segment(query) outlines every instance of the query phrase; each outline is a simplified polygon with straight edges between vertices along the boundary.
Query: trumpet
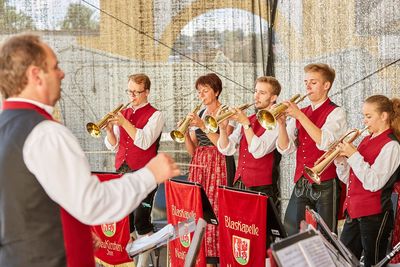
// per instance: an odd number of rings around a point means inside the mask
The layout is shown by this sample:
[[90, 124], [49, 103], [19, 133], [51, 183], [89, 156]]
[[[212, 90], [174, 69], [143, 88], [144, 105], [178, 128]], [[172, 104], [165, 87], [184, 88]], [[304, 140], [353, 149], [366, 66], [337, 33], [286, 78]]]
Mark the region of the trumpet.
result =
[[364, 131], [368, 129], [368, 126], [360, 130], [358, 129], [353, 129], [349, 131], [339, 139], [332, 144], [330, 146], [326, 152], [314, 163], [314, 167], [311, 168], [306, 166], [304, 167], [304, 171], [310, 176], [312, 180], [318, 184], [321, 184], [320, 176], [333, 162], [339, 155], [340, 151], [337, 145], [344, 141], [351, 143], [355, 141]]
[[[183, 143], [185, 140], [185, 135], [189, 127], [191, 120], [190, 118], [186, 118], [179, 124], [178, 129], [177, 129], [170, 132], [170, 135], [173, 140], [179, 143]], [[202, 102], [196, 106], [192, 112], [192, 113], [196, 113], [199, 111], [202, 104]]]
[[91, 136], [96, 138], [100, 137], [101, 133], [101, 130], [105, 128], [108, 122], [108, 120], [119, 112], [126, 108], [131, 102], [130, 102], [126, 104], [121, 104], [116, 108], [114, 110], [107, 114], [100, 120], [96, 123], [90, 122], [86, 124], [86, 127], [87, 131]]
[[[204, 120], [205, 126], [210, 132], [215, 133], [216, 133], [218, 129], [218, 125], [222, 122], [234, 115], [234, 111], [230, 111], [229, 112], [228, 107], [224, 107], [219, 111], [217, 116], [215, 117], [214, 117], [210, 115], [205, 116]], [[238, 107], [238, 109], [243, 110], [244, 110], [256, 104], [254, 103], [250, 104], [244, 104]]]
[[[273, 130], [276, 126], [276, 121], [288, 107], [285, 104], [281, 103], [276, 105], [276, 106], [269, 110], [259, 110], [256, 115], [258, 121], [261, 125], [261, 126], [267, 130]], [[289, 101], [294, 103], [297, 104], [305, 99], [310, 93], [307, 94], [303, 96], [299, 94], [294, 95]]]

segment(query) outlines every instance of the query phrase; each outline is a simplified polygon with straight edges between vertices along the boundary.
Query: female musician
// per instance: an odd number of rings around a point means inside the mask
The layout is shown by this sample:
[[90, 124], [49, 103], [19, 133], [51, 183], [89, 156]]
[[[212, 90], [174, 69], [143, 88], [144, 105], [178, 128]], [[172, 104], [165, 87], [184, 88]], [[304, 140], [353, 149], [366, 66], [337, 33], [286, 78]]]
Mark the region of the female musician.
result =
[[351, 144], [344, 141], [338, 145], [340, 151], [340, 157], [336, 159], [338, 177], [347, 184], [347, 194], [344, 206], [346, 219], [341, 237], [341, 241], [359, 258], [364, 250], [364, 265], [369, 267], [385, 257], [389, 235], [393, 227], [393, 212], [391, 198], [393, 186], [400, 173], [400, 146], [399, 142], [400, 132], [400, 99], [396, 98], [391, 100], [382, 95], [373, 95], [365, 100], [363, 107], [364, 123], [368, 128], [370, 134], [362, 140], [358, 148]]
[[[191, 119], [191, 131], [188, 131], [185, 141], [185, 145], [188, 152], [192, 157], [191, 164], [195, 165], [190, 167], [188, 180], [199, 183], [203, 186], [216, 215], [218, 215], [217, 191], [219, 185], [226, 185], [228, 181], [233, 181], [235, 166], [233, 156], [225, 156], [220, 153], [216, 146], [219, 137], [219, 133], [212, 133], [207, 130], [204, 123], [203, 118], [207, 115], [216, 116], [221, 106], [221, 104], [218, 99], [222, 90], [222, 82], [218, 76], [212, 72], [197, 79], [195, 85], [199, 98], [206, 107], [197, 114], [191, 113], [187, 116]], [[218, 237], [218, 227], [209, 224], [205, 233], [207, 263], [212, 264], [218, 263], [215, 258], [219, 256]], [[233, 127], [229, 126], [229, 133], [233, 132]], [[196, 167], [200, 165], [207, 166], [206, 168]]]

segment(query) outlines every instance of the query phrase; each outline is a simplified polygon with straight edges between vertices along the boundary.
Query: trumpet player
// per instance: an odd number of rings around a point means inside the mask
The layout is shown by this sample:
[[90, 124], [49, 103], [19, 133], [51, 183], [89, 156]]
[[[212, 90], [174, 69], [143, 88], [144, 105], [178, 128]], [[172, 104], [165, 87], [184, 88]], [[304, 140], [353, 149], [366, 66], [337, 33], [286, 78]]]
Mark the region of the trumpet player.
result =
[[[151, 82], [148, 76], [144, 74], [133, 74], [128, 77], [128, 88], [126, 92], [131, 103], [130, 107], [114, 115], [108, 122], [106, 129], [107, 135], [105, 139], [105, 144], [108, 149], [116, 152], [115, 161], [115, 167], [117, 172], [124, 173], [136, 171], [146, 165], [152, 158], [156, 156], [163, 127], [165, 122], [162, 113], [155, 108], [148, 102], [148, 98], [150, 91]], [[142, 202], [134, 212], [130, 215], [131, 227], [131, 234], [135, 229], [138, 237], [150, 234], [154, 231], [150, 216], [154, 195], [157, 189], [154, 189]], [[140, 255], [137, 266], [143, 266], [148, 254], [144, 253]]]
[[[220, 124], [220, 134], [217, 145], [220, 152], [225, 155], [234, 155], [237, 149], [239, 150], [238, 163], [233, 186], [240, 189], [262, 192], [266, 194], [273, 199], [274, 203], [277, 204], [279, 194], [278, 187], [280, 154], [276, 152], [276, 142], [278, 135], [278, 131], [277, 127], [270, 131], [265, 130], [258, 121], [255, 113], [248, 117], [243, 110], [236, 108], [233, 115], [230, 119], [235, 120], [238, 124], [232, 134], [229, 136], [226, 130], [228, 124], [226, 120]], [[270, 76], [262, 76], [257, 79], [255, 84], [254, 99], [256, 109], [261, 110], [268, 109], [276, 102], [281, 90], [281, 86], [278, 80]]]
[[353, 145], [344, 141], [338, 145], [340, 156], [335, 160], [338, 176], [348, 187], [344, 208], [346, 219], [340, 240], [359, 258], [364, 250], [364, 266], [374, 265], [385, 257], [389, 236], [393, 226], [393, 209], [391, 199], [393, 187], [400, 173], [400, 147], [399, 143], [400, 133], [400, 98], [390, 99], [382, 95], [375, 95], [366, 99], [363, 105], [364, 124], [368, 127], [369, 135], [365, 137], [357, 148]]
[[[305, 217], [305, 208], [308, 206], [318, 212], [333, 232], [336, 231], [339, 196], [339, 186], [334, 165], [331, 165], [321, 176], [321, 184], [319, 185], [313, 182], [311, 178], [304, 172], [304, 166], [313, 166], [315, 161], [328, 149], [329, 145], [339, 138], [347, 128], [345, 111], [330, 100], [328, 94], [334, 81], [335, 75], [335, 70], [328, 65], [319, 63], [317, 64], [310, 64], [304, 67], [305, 75], [304, 83], [306, 88], [311, 105], [301, 109], [295, 104], [289, 101], [284, 102], [288, 107], [284, 115], [278, 119], [279, 129], [277, 144], [277, 149], [281, 154], [286, 155], [296, 151], [296, 166], [294, 178], [295, 187], [294, 187], [285, 216], [285, 223], [288, 227], [288, 232], [292, 234], [298, 231], [300, 223]], [[286, 116], [293, 118], [286, 123]]]
[[[191, 162], [192, 166], [190, 166], [188, 180], [199, 183], [203, 186], [213, 208], [218, 217], [218, 199], [217, 190], [219, 185], [226, 185], [228, 180], [233, 178], [235, 169], [233, 156], [226, 157], [220, 153], [216, 147], [216, 143], [220, 133], [213, 133], [207, 130], [203, 119], [207, 115], [216, 116], [222, 106], [218, 98], [222, 91], [222, 82], [218, 76], [213, 73], [209, 73], [198, 78], [195, 83], [195, 87], [199, 98], [205, 107], [197, 114], [191, 113], [187, 116], [191, 118], [191, 128], [185, 139], [185, 145], [188, 152], [192, 157]], [[219, 256], [218, 237], [218, 228], [213, 225], [208, 225], [205, 234], [206, 260], [208, 266], [215, 266]], [[207, 168], [199, 168], [195, 165], [200, 165], [207, 166]], [[233, 126], [228, 126], [230, 132], [233, 130]]]

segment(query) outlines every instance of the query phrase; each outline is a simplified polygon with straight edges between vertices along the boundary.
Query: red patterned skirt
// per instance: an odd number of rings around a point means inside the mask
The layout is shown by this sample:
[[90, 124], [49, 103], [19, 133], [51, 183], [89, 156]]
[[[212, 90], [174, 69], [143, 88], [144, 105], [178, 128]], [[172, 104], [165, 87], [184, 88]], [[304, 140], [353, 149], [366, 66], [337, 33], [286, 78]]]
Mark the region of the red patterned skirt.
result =
[[[226, 185], [227, 178], [226, 157], [219, 152], [215, 146], [200, 146], [196, 148], [190, 164], [207, 166], [205, 168], [197, 167], [190, 167], [188, 179], [189, 181], [196, 182], [202, 185], [208, 197], [218, 219], [218, 185]], [[219, 257], [219, 237], [218, 226], [208, 224], [206, 230], [205, 236], [206, 250], [206, 257]]]

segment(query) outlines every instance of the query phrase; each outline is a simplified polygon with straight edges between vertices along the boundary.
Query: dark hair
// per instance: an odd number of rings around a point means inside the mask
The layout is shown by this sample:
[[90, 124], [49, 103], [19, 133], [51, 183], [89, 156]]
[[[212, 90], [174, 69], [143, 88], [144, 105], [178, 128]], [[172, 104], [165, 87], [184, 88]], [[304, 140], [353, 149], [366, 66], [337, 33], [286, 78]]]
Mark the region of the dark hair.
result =
[[144, 84], [144, 89], [146, 90], [150, 90], [151, 84], [151, 82], [149, 78], [146, 74], [140, 73], [138, 74], [133, 74], [128, 77], [128, 81], [132, 81], [137, 84]]
[[219, 97], [222, 90], [222, 82], [220, 78], [214, 73], [208, 73], [208, 74], [201, 76], [197, 79], [195, 85], [196, 89], [198, 89], [198, 86], [201, 85], [207, 85], [211, 87], [215, 93], [218, 93], [217, 98]]
[[325, 80], [330, 82], [330, 86], [331, 88], [335, 78], [335, 71], [333, 68], [326, 64], [322, 63], [311, 63], [313, 64], [309, 64], [304, 67], [304, 70], [306, 73], [311, 72], [317, 72], [321, 74]]
[[387, 112], [389, 116], [389, 121], [390, 125], [393, 130], [396, 136], [400, 141], [400, 99], [398, 98], [394, 98], [390, 99], [387, 97], [383, 95], [374, 95], [369, 97], [363, 102], [368, 103], [375, 104], [377, 108], [378, 113], [380, 113]]
[[41, 68], [45, 71], [47, 71], [46, 59], [47, 55], [44, 47], [44, 43], [41, 41], [39, 36], [28, 34], [19, 34], [21, 35], [16, 35], [10, 38], [3, 43], [0, 49], [0, 93], [6, 98], [20, 94], [28, 83], [28, 79], [26, 75], [26, 72], [29, 67], [33, 65]]
[[272, 87], [272, 94], [275, 95], [279, 96], [279, 95], [281, 91], [281, 86], [279, 82], [275, 77], [269, 76], [262, 76], [256, 79], [256, 83], [267, 83], [271, 85]]

